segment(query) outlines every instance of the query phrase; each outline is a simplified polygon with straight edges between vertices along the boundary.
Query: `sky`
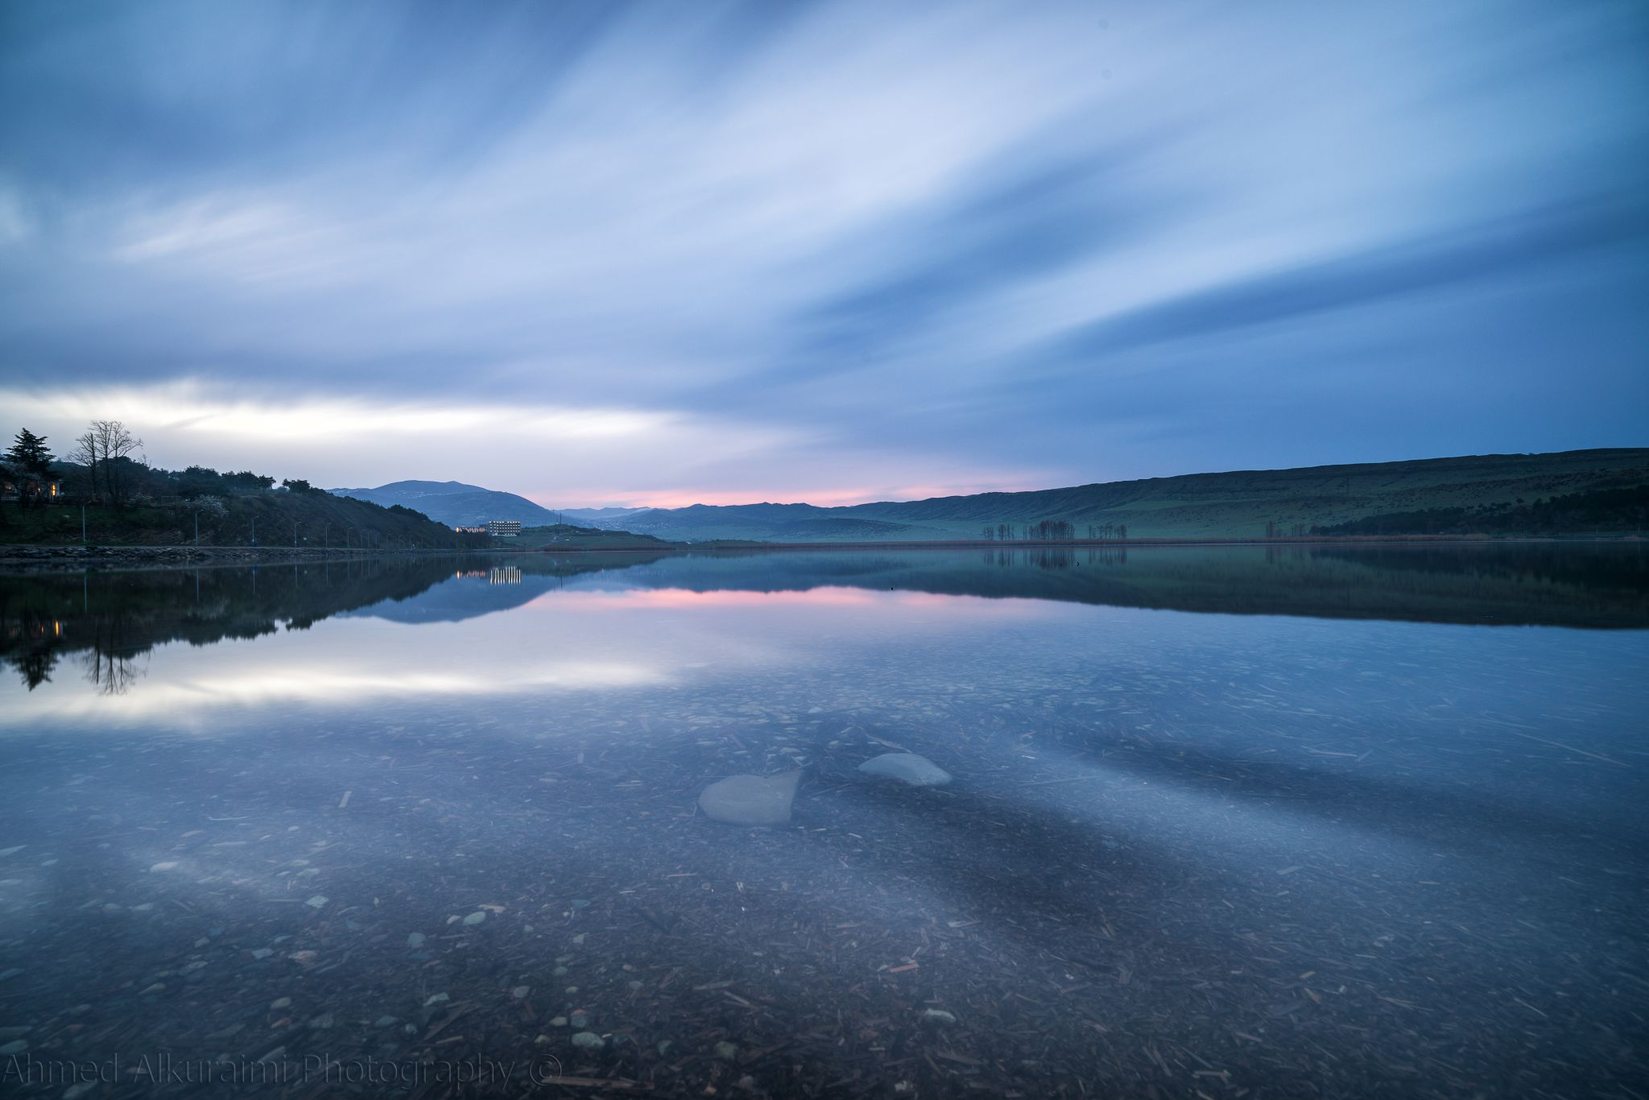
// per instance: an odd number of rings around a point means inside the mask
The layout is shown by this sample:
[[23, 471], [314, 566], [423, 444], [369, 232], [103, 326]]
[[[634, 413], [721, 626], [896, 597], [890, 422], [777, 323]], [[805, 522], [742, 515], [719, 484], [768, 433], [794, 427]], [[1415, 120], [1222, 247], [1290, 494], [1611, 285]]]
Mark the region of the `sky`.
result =
[[1341, 3], [655, 3], [49, 2], [8, 0], [0, 14], [0, 432], [43, 431], [60, 452], [92, 417], [126, 421], [153, 464], [251, 470], [338, 487], [412, 478], [469, 481], [561, 506], [899, 499], [1232, 469], [1649, 444], [1649, 12], [1640, 0]]

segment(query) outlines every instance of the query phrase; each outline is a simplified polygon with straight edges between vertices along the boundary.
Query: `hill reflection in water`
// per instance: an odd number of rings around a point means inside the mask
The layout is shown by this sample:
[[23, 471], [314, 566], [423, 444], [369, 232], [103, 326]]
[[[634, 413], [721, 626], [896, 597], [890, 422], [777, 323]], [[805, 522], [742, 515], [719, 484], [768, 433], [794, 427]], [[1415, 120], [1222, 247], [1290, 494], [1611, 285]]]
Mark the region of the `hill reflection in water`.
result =
[[[32, 1057], [106, 1059], [112, 1044], [197, 1058], [431, 1058], [544, 1054], [581, 1082], [615, 1078], [667, 1096], [754, 1095], [877, 1095], [904, 1079], [921, 1095], [1175, 1095], [1189, 1083], [1280, 1096], [1613, 1094], [1642, 1077], [1640, 992], [1649, 981], [1644, 751], [1649, 636], [1642, 549], [1615, 546], [990, 552], [877, 551], [375, 560], [312, 566], [11, 577], [0, 582], [0, 623], [11, 673], [0, 682], [0, 1005]], [[790, 824], [757, 831], [710, 822], [694, 809], [701, 790], [730, 775], [801, 773]], [[956, 778], [940, 789], [866, 783], [858, 765], [889, 750], [921, 753]]]
[[633, 554], [518, 555], [503, 559], [370, 559], [324, 564], [0, 577], [0, 653], [31, 687], [47, 682], [60, 661], [72, 655], [110, 692], [130, 684], [132, 661], [155, 645], [179, 640], [195, 645], [301, 629], [334, 615], [372, 616], [406, 623], [456, 621], [525, 604], [552, 590], [573, 587], [771, 593], [843, 588], [1042, 600], [1201, 612], [1597, 628], [1649, 627], [1649, 549], [1639, 544], [1488, 544], [1351, 547], [1084, 549], [1004, 549], [981, 551], [857, 551], [655, 555]]

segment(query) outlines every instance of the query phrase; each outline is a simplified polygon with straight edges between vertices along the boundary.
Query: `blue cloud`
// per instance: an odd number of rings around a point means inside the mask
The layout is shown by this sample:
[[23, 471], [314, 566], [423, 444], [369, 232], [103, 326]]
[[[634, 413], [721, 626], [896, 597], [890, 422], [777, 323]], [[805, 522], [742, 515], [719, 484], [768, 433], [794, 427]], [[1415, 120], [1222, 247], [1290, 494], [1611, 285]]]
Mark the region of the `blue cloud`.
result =
[[1019, 149], [980, 169], [981, 185], [956, 197], [940, 211], [922, 213], [913, 225], [891, 229], [892, 257], [868, 284], [853, 286], [808, 309], [795, 323], [801, 339], [795, 375], [812, 376], [848, 369], [977, 300], [1074, 265], [1104, 249], [1150, 234], [1184, 204], [1165, 195], [1138, 195], [1124, 179], [1139, 149], [1088, 150], [1071, 158], [1036, 159], [1036, 152]]
[[1435, 292], [1479, 280], [1529, 276], [1532, 270], [1587, 250], [1610, 247], [1642, 251], [1649, 240], [1649, 206], [1640, 195], [1613, 195], [1550, 206], [1416, 240], [1345, 255], [1275, 273], [1260, 273], [1239, 282], [1181, 296], [1095, 323], [1060, 343], [1059, 356], [1086, 363], [1101, 355], [1171, 341], [1201, 339], [1254, 326], [1293, 323], [1323, 312], [1375, 306], [1392, 297]]
[[[1091, 4], [633, 3], [59, 3], [16, 0], [0, 13], [0, 390], [68, 397], [148, 388], [148, 409], [186, 379], [222, 403], [374, 402], [414, 410], [467, 407], [480, 394], [511, 409], [589, 410], [593, 423], [631, 424], [612, 410], [643, 412], [679, 434], [624, 468], [625, 484], [578, 483], [593, 493], [692, 488], [784, 499], [819, 487], [1064, 482], [1236, 466], [1642, 442], [1644, 298], [1649, 296], [1649, 8], [1615, 0], [1210, 8], [1195, 16], [1142, 3], [1097, 13]], [[428, 451], [338, 442], [312, 480], [360, 484], [356, 463], [405, 462], [408, 476], [459, 476], [430, 465]], [[565, 473], [613, 466], [598, 433], [570, 434], [511, 463]], [[677, 461], [684, 438], [703, 449], [689, 468]]]

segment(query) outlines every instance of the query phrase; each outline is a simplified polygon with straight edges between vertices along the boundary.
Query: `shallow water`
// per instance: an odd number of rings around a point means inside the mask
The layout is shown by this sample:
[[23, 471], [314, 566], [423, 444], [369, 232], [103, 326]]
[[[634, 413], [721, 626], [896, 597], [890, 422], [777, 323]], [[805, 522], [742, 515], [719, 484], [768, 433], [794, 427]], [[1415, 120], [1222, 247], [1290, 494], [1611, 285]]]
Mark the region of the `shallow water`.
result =
[[[0, 626], [11, 671], [0, 685], [0, 1053], [0, 1090], [82, 1095], [324, 1094], [352, 1081], [371, 1095], [556, 1095], [1150, 1095], [1632, 1095], [1646, 1077], [1649, 856], [1649, 564], [1639, 547], [814, 553], [373, 560], [307, 566], [0, 578]], [[803, 769], [790, 825], [756, 830], [706, 821], [694, 800], [715, 779]], [[924, 754], [956, 780], [921, 790], [867, 780], [856, 765], [892, 750]]]

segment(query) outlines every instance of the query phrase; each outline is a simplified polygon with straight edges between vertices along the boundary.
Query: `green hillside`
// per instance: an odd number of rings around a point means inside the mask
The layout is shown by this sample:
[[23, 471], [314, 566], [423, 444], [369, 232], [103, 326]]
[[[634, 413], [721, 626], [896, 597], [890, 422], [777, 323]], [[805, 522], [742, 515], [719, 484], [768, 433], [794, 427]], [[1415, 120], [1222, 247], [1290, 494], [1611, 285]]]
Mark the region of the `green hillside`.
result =
[[624, 531], [582, 527], [569, 524], [558, 524], [523, 528], [518, 537], [493, 540], [494, 549], [523, 550], [544, 549], [569, 550], [668, 550], [673, 544], [649, 535], [639, 535]]
[[[1633, 534], [1645, 529], [1636, 494], [1649, 484], [1649, 448], [1467, 457], [1275, 470], [1198, 474], [1013, 493], [991, 493], [825, 509], [797, 503], [657, 509], [624, 516], [625, 528], [672, 539], [745, 538], [795, 542], [980, 538], [985, 528], [1007, 524], [1016, 536], [1027, 526], [1046, 520], [1070, 522], [1078, 538], [1097, 528], [1126, 529], [1129, 538], [1248, 538], [1311, 533], [1313, 529], [1360, 534], [1363, 521], [1382, 534]], [[1448, 510], [1447, 530], [1419, 514]], [[1570, 500], [1566, 507], [1551, 507], [1554, 497]]]
[[859, 506], [860, 513], [962, 531], [985, 522], [1033, 522], [1045, 518], [1065, 519], [1082, 528], [1089, 524], [1127, 524], [1131, 536], [1264, 536], [1270, 523], [1281, 534], [1384, 514], [1530, 502], [1560, 494], [1649, 484], [1649, 449], [1619, 449], [1532, 455], [1504, 455], [1190, 475], [1032, 492], [945, 498], [901, 504]]

